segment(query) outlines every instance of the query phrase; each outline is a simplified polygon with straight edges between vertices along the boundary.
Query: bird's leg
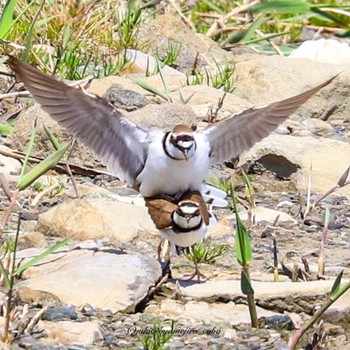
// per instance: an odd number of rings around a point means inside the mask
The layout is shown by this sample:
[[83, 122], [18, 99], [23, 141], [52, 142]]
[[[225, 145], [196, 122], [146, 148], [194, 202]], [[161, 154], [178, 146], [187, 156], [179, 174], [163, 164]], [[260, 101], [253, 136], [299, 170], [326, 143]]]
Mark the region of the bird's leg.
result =
[[161, 241], [157, 248], [157, 254], [158, 260], [161, 266], [162, 272], [162, 276], [168, 275], [168, 278], [172, 278], [172, 276], [170, 266], [170, 244], [168, 240], [161, 240]]
[[202, 282], [200, 280], [202, 277], [205, 281], [207, 278], [204, 274], [199, 271], [198, 264], [199, 263], [195, 262], [195, 271], [185, 280], [193, 280], [197, 275], [197, 277], [198, 282]]
[[161, 264], [161, 259], [162, 243], [162, 239], [157, 247], [157, 259]]

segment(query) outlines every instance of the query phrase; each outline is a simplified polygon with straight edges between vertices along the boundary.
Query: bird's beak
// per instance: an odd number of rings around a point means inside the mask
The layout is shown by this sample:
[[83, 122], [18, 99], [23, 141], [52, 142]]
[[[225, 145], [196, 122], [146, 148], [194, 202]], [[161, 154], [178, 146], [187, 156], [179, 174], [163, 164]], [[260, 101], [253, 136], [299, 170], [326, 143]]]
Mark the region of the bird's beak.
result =
[[182, 152], [186, 161], [188, 161], [188, 150], [187, 149], [183, 149]]

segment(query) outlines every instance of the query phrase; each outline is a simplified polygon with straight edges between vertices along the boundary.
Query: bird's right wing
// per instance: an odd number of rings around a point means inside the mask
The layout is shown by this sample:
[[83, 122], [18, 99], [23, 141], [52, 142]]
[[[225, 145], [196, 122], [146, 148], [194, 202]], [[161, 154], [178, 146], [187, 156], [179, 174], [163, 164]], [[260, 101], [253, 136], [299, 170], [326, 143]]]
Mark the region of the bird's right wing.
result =
[[116, 177], [126, 181], [132, 187], [136, 178], [142, 169], [147, 155], [147, 150], [150, 136], [147, 131], [139, 127], [117, 111], [104, 100], [87, 95], [82, 90], [71, 87], [40, 71], [30, 65], [23, 62], [11, 56], [8, 62], [15, 74], [24, 84], [34, 98], [50, 116], [94, 153]]
[[273, 131], [315, 93], [335, 79], [337, 75], [309, 90], [295, 96], [263, 106], [250, 108], [241, 112], [235, 114], [207, 127], [207, 128], [200, 132], [206, 137], [210, 145], [211, 151], [211, 164], [219, 163], [239, 155], [253, 146], [256, 142], [260, 141], [267, 136]]

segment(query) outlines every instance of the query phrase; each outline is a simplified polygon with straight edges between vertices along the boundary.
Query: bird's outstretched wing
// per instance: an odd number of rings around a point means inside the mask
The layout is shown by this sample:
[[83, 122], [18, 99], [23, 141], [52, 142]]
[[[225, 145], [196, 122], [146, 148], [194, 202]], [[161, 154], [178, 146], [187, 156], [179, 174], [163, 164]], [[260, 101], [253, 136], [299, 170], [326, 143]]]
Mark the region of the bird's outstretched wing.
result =
[[210, 144], [211, 150], [211, 164], [219, 163], [239, 155], [244, 151], [249, 149], [257, 142], [269, 135], [274, 130], [314, 94], [322, 88], [334, 80], [338, 76], [336, 75], [319, 85], [307, 91], [293, 97], [267, 105], [258, 107], [254, 107], [235, 114], [220, 121], [212, 125], [201, 131], [207, 138]]
[[15, 74], [24, 84], [34, 98], [53, 119], [91, 150], [107, 167], [117, 177], [128, 182], [130, 186], [134, 186], [134, 181], [143, 167], [146, 158], [149, 139], [149, 133], [129, 120], [117, 111], [104, 100], [100, 98], [87, 95], [80, 89], [73, 88], [38, 70], [32, 66], [21, 61], [11, 56], [8, 62]]

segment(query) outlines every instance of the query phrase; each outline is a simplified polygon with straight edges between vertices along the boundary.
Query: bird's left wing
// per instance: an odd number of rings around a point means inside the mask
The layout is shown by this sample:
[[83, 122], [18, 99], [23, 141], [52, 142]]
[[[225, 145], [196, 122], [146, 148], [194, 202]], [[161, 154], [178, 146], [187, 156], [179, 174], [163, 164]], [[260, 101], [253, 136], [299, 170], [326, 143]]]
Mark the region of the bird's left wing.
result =
[[172, 227], [173, 222], [172, 219], [172, 213], [178, 208], [177, 204], [169, 200], [164, 199], [155, 197], [149, 197], [145, 198], [145, 202], [147, 209], [148, 207], [148, 212], [151, 218], [157, 229], [164, 229]]
[[335, 79], [337, 75], [319, 85], [301, 94], [264, 106], [251, 108], [235, 114], [208, 127], [201, 132], [207, 139], [210, 145], [211, 159], [211, 164], [219, 163], [239, 155], [244, 151], [249, 149], [257, 142], [269, 135], [273, 131], [285, 120], [293, 113], [314, 94], [322, 88], [327, 85]]
[[147, 150], [150, 139], [149, 133], [129, 120], [111, 106], [105, 100], [85, 94], [82, 90], [71, 87], [19, 60], [11, 56], [8, 62], [15, 74], [24, 84], [34, 98], [51, 117], [92, 151], [107, 167], [115, 176], [127, 181], [132, 187], [136, 178], [142, 169], [147, 155]]

